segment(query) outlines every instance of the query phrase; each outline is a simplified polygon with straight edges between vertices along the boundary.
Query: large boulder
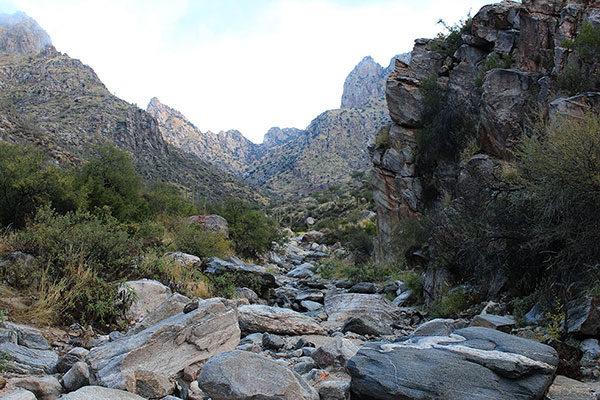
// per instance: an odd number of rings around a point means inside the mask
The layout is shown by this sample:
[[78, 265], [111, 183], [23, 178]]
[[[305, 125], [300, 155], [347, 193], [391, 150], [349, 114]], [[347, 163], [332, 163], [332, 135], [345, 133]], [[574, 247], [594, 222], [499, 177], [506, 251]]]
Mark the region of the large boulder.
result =
[[567, 306], [567, 325], [568, 333], [583, 336], [596, 336], [600, 335], [600, 295], [592, 295], [569, 302]]
[[600, 392], [600, 383], [596, 382], [586, 383], [582, 382], [562, 376], [557, 376], [553, 383], [550, 387], [547, 394], [547, 400], [571, 400], [575, 399], [580, 400], [597, 400]]
[[175, 293], [170, 296], [155, 309], [151, 312], [141, 321], [132, 328], [127, 334], [133, 334], [138, 333], [149, 327], [158, 323], [163, 320], [180, 313], [183, 312], [185, 306], [192, 301], [187, 297], [178, 293]]
[[0, 354], [5, 353], [10, 354], [10, 359], [6, 363], [6, 367], [8, 371], [23, 374], [42, 374], [53, 373], [58, 360], [58, 356], [53, 350], [43, 350], [33, 349], [10, 342], [0, 343]]
[[263, 290], [279, 287], [273, 274], [269, 273], [266, 268], [258, 265], [246, 264], [238, 264], [215, 257], [212, 257], [205, 260], [202, 264], [203, 272], [210, 274], [219, 275], [226, 273], [234, 273], [248, 276], [250, 278], [258, 278], [260, 285]]
[[324, 330], [314, 319], [290, 309], [255, 304], [257, 305], [245, 305], [238, 308], [239, 327], [245, 333], [265, 332], [277, 334], [288, 335], [323, 334]]
[[124, 391], [97, 386], [85, 386], [78, 390], [60, 397], [61, 400], [137, 400], [145, 400], [144, 398], [138, 395]]
[[600, 110], [600, 93], [596, 92], [590, 92], [566, 98], [564, 97], [556, 99], [549, 104], [549, 117], [554, 120], [560, 117], [580, 117], [586, 113], [593, 112], [598, 113]]
[[503, 159], [510, 159], [514, 142], [520, 137], [523, 129], [526, 113], [530, 111], [535, 101], [539, 87], [537, 82], [540, 75], [532, 73], [527, 73], [515, 70], [495, 69], [488, 72], [483, 85], [483, 93], [481, 99], [481, 113], [478, 136], [481, 148], [487, 153]]
[[90, 378], [91, 382], [102, 386], [136, 392], [136, 375], [148, 370], [168, 378], [175, 377], [187, 367], [204, 361], [221, 352], [234, 349], [240, 341], [240, 332], [235, 308], [226, 300], [214, 298], [199, 302], [199, 307], [188, 313], [177, 314], [158, 323], [138, 333], [125, 336], [117, 340], [92, 349], [86, 358], [90, 368]]
[[285, 400], [319, 400], [319, 394], [302, 377], [279, 363], [268, 358], [249, 352], [236, 350], [218, 355], [210, 359], [204, 366], [198, 378], [198, 382], [201, 389], [214, 400], [256, 400], [260, 399]]
[[412, 128], [420, 126], [421, 121], [421, 116], [423, 109], [421, 92], [419, 90], [420, 80], [414, 76], [409, 69], [408, 65], [399, 60], [396, 60], [395, 70], [389, 75], [386, 87], [386, 98], [391, 119], [400, 126]]
[[125, 316], [130, 320], [138, 321], [153, 311], [172, 294], [171, 290], [166, 286], [156, 280], [144, 279], [126, 282], [122, 285], [121, 290], [122, 292], [135, 291], [135, 300], [130, 307]]
[[449, 336], [412, 336], [394, 343], [372, 342], [365, 344], [346, 366], [352, 377], [352, 391], [358, 398], [372, 400], [421, 399], [468, 400], [483, 399], [513, 399], [520, 400], [541, 399], [551, 382], [558, 363], [558, 356], [554, 349], [543, 344], [487, 328], [471, 327], [458, 330]]
[[341, 327], [350, 317], [359, 316], [365, 316], [378, 321], [381, 324], [389, 326], [400, 319], [399, 309], [388, 300], [379, 294], [342, 293], [331, 292], [326, 295], [324, 302], [325, 311], [328, 317], [327, 322], [328, 326], [335, 327]]
[[199, 215], [186, 218], [186, 222], [198, 225], [207, 230], [214, 232], [220, 232], [228, 236], [229, 232], [228, 223], [226, 219], [221, 216], [217, 215]]
[[312, 355], [312, 357], [320, 368], [326, 368], [332, 366], [341, 367], [345, 367], [346, 363], [358, 352], [359, 348], [352, 341], [337, 336], [334, 340], [318, 348]]

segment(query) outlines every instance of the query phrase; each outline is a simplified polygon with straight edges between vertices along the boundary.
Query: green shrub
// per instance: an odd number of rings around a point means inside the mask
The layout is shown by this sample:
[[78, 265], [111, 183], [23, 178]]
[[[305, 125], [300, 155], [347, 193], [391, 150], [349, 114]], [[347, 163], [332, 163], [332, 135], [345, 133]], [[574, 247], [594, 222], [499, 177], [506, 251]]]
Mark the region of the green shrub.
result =
[[472, 303], [471, 297], [462, 290], [464, 289], [460, 288], [453, 289], [447, 292], [433, 302], [430, 311], [430, 316], [433, 318], [456, 318], [459, 314], [461, 312], [467, 309]]
[[146, 189], [143, 196], [148, 205], [151, 215], [184, 216], [191, 215], [194, 211], [191, 202], [185, 200], [178, 188], [170, 184], [162, 182], [155, 182]]
[[47, 203], [60, 212], [64, 212], [76, 209], [80, 197], [73, 191], [71, 175], [53, 166], [45, 160], [42, 152], [27, 147], [0, 142], [0, 226], [11, 226], [15, 228], [20, 228], [24, 226], [28, 218], [32, 218], [38, 208]]
[[462, 37], [463, 34], [471, 34], [472, 30], [472, 19], [469, 15], [466, 20], [462, 20], [457, 24], [450, 26], [440, 19], [437, 24], [441, 24], [446, 29], [447, 33], [438, 33], [437, 40], [431, 42], [432, 50], [436, 53], [445, 56], [452, 56], [460, 46], [464, 44]]
[[423, 278], [422, 274], [413, 270], [407, 270], [400, 273], [400, 280], [404, 281], [406, 288], [411, 291], [411, 295], [410, 300], [414, 303], [422, 302], [424, 295]]
[[598, 26], [586, 21], [582, 25], [574, 40], [565, 39], [563, 42], [563, 47], [571, 48], [577, 50], [582, 59], [587, 62], [591, 62], [597, 59], [600, 49], [600, 26]]
[[21, 251], [35, 256], [40, 266], [46, 268], [47, 279], [52, 280], [58, 279], [64, 275], [63, 266], [73, 261], [72, 257], [77, 256], [83, 264], [93, 267], [98, 276], [108, 281], [118, 280], [127, 276], [135, 256], [139, 254], [140, 247], [138, 242], [130, 237], [124, 227], [120, 225], [116, 219], [109, 215], [93, 215], [79, 211], [60, 215], [47, 207], [39, 210], [33, 222], [21, 231], [17, 232], [10, 237], [12, 251]]
[[382, 127], [378, 132], [376, 136], [375, 143], [375, 148], [388, 148], [389, 146], [390, 134], [390, 126], [385, 126], [387, 127]]
[[84, 208], [91, 212], [105, 212], [100, 210], [108, 208], [113, 217], [122, 222], [129, 221], [139, 221], [147, 217], [149, 213], [148, 205], [142, 197], [142, 184], [141, 177], [135, 172], [130, 155], [118, 149], [113, 144], [106, 144], [94, 148], [96, 155], [87, 162], [83, 164], [77, 172], [75, 182], [76, 187], [84, 193], [85, 199]]
[[179, 251], [194, 255], [201, 258], [213, 257], [226, 257], [232, 254], [230, 243], [223, 232], [213, 232], [206, 230], [195, 224], [187, 224], [183, 223], [176, 229], [174, 242], [172, 246], [172, 251]]
[[576, 66], [569, 66], [558, 76], [556, 85], [559, 90], [571, 96], [591, 90], [593, 86], [593, 81], [584, 76], [580, 68]]
[[229, 198], [226, 201], [212, 206], [212, 211], [222, 216], [227, 220], [229, 227], [229, 236], [233, 243], [234, 249], [237, 255], [247, 258], [256, 258], [273, 248], [273, 243], [281, 240], [276, 223], [259, 210], [252, 209], [249, 204], [241, 200]]

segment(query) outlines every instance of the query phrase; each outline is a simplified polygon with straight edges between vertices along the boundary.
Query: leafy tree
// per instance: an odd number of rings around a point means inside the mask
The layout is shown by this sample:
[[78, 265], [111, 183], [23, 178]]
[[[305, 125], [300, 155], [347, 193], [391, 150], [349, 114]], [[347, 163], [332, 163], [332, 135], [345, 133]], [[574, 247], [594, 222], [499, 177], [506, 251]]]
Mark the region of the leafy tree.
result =
[[156, 215], [163, 214], [171, 216], [178, 216], [189, 215], [193, 213], [193, 207], [190, 202], [186, 201], [183, 197], [180, 190], [176, 187], [170, 184], [162, 182], [155, 182], [147, 188], [143, 196], [148, 204], [149, 210], [152, 215]]
[[272, 248], [272, 243], [280, 240], [280, 236], [277, 229], [277, 224], [260, 211], [251, 208], [249, 204], [241, 200], [229, 198], [227, 200], [216, 206], [215, 211], [226, 219], [229, 225], [229, 235], [234, 245], [237, 254], [243, 257], [255, 258]]
[[149, 212], [147, 203], [142, 199], [142, 184], [141, 177], [135, 172], [130, 155], [118, 149], [111, 144], [105, 144], [95, 148], [97, 155], [93, 157], [79, 169], [76, 175], [76, 185], [85, 193], [85, 208], [93, 212], [108, 207], [112, 215], [120, 221], [142, 220]]
[[0, 142], [0, 225], [20, 228], [24, 226], [28, 218], [33, 217], [37, 208], [44, 204], [49, 204], [58, 211], [62, 213], [77, 208], [78, 196], [73, 190], [71, 176], [67, 173], [46, 161], [43, 155], [40, 151], [23, 146]]

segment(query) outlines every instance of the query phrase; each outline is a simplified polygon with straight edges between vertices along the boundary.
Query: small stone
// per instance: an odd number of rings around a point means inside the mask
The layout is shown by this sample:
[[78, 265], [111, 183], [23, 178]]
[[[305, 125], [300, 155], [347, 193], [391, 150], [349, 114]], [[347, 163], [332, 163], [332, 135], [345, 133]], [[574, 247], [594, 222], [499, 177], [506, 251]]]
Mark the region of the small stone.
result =
[[80, 361], [75, 363], [72, 367], [61, 379], [61, 383], [67, 392], [71, 392], [89, 384], [89, 366], [84, 362]]
[[320, 400], [350, 400], [350, 381], [332, 381], [324, 381], [320, 382], [317, 386], [318, 391], [320, 396]]
[[262, 346], [266, 349], [274, 350], [276, 351], [281, 349], [285, 347], [285, 341], [280, 336], [273, 334], [265, 333], [262, 338]]
[[349, 290], [349, 292], [353, 293], [374, 294], [378, 291], [376, 285], [370, 282], [361, 282], [352, 286]]
[[117, 340], [124, 336], [123, 333], [122, 333], [118, 331], [114, 331], [110, 333], [109, 334], [109, 341], [112, 342]]
[[482, 314], [476, 316], [471, 323], [471, 326], [479, 326], [498, 330], [509, 334], [516, 323], [514, 319], [510, 316], [501, 316], [489, 314]]
[[60, 373], [64, 373], [68, 371], [75, 363], [79, 361], [83, 361], [89, 352], [90, 351], [86, 349], [81, 347], [75, 347], [68, 352], [59, 359], [55, 369]]
[[32, 377], [20, 378], [15, 382], [15, 386], [33, 392], [38, 400], [54, 400], [59, 397], [63, 390], [62, 386], [58, 380], [51, 376], [45, 376], [43, 377]]
[[199, 307], [199, 305], [198, 301], [193, 301], [195, 302], [191, 302], [185, 305], [183, 309], [183, 313], [187, 314], [195, 310]]

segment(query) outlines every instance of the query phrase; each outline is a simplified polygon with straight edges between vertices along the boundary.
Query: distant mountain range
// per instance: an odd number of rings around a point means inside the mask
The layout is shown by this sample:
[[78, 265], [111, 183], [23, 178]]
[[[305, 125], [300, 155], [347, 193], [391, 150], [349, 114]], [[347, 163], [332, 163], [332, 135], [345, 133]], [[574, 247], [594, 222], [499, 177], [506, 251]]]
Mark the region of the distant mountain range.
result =
[[385, 82], [394, 65], [396, 57], [408, 62], [408, 55], [400, 55], [393, 58], [386, 69], [367, 56], [354, 68], [345, 81], [340, 109], [325, 111], [314, 119], [306, 129], [272, 127], [265, 135], [263, 143], [258, 145], [248, 140], [238, 131], [202, 132], [178, 111], [161, 103], [153, 97], [146, 110], [158, 120], [164, 139], [175, 146], [190, 152], [237, 175], [244, 180], [267, 189], [276, 194], [285, 196], [306, 193], [348, 181], [353, 171], [367, 169], [371, 164], [366, 150], [369, 143], [373, 142], [376, 132], [382, 127], [391, 124], [385, 102]]
[[0, 16], [0, 140], [39, 146], [58, 162], [76, 164], [90, 157], [93, 145], [109, 141], [132, 155], [137, 170], [148, 181], [162, 180], [174, 183], [200, 198], [213, 199], [231, 196], [264, 203], [270, 195], [287, 196], [307, 193], [351, 180], [352, 171], [369, 169], [370, 163], [366, 148], [380, 128], [391, 123], [385, 102], [385, 82], [391, 67], [384, 68], [369, 57], [365, 57], [346, 78], [340, 109], [325, 111], [314, 119], [306, 129], [273, 127], [266, 133], [262, 145], [247, 140], [239, 131], [202, 132], [181, 113], [153, 98], [145, 111], [118, 98], [109, 92], [91, 68], [55, 49], [48, 34], [32, 19], [22, 13]]
[[49, 36], [34, 20], [22, 13], [11, 15], [0, 15], [0, 140], [38, 146], [58, 162], [76, 164], [92, 155], [92, 145], [109, 141], [132, 155], [136, 169], [148, 181], [162, 180], [172, 182], [200, 198], [218, 199], [229, 195], [264, 203], [267, 199], [257, 190], [233, 175], [192, 154], [169, 144], [162, 136], [157, 121], [149, 113], [112, 95], [91, 68], [57, 51], [51, 44]]

